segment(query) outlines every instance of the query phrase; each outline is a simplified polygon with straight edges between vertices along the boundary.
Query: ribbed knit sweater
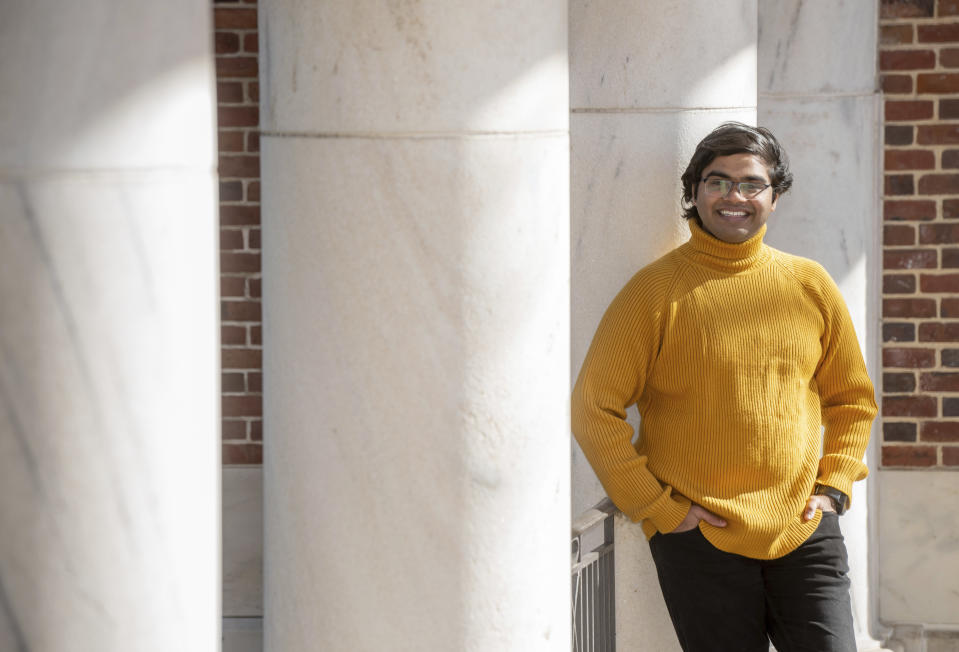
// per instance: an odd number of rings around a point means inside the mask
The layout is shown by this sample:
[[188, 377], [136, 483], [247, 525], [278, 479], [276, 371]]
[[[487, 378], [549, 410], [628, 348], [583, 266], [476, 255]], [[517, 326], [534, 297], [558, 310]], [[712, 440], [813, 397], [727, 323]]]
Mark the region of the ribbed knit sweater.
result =
[[[575, 386], [572, 401], [573, 433], [614, 504], [634, 521], [642, 521], [646, 536], [672, 531], [685, 517], [693, 501], [727, 520], [725, 529], [700, 522], [701, 532], [716, 548], [758, 559], [778, 558], [795, 549], [815, 531], [822, 513], [805, 524], [800, 517], [817, 481], [852, 496], [851, 483], [866, 477], [868, 468], [862, 462], [876, 410], [873, 390], [847, 308], [835, 283], [818, 263], [764, 245], [765, 227], [746, 243], [733, 244], [717, 240], [691, 220], [692, 239], [638, 272], [616, 296], [600, 323]], [[626, 408], [637, 403], [641, 418], [639, 438], [633, 445], [633, 428], [626, 420]]]

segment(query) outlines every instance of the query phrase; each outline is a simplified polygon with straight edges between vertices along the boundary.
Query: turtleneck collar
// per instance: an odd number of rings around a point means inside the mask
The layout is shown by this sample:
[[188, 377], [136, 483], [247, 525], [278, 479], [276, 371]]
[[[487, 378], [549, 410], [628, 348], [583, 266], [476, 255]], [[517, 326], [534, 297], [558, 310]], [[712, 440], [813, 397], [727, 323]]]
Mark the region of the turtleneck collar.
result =
[[772, 257], [771, 249], [762, 242], [768, 227], [764, 224], [757, 233], [747, 241], [740, 243], [729, 243], [716, 238], [701, 227], [696, 220], [690, 219], [689, 224], [692, 236], [690, 240], [680, 247], [680, 252], [695, 263], [728, 273], [737, 273], [764, 266]]

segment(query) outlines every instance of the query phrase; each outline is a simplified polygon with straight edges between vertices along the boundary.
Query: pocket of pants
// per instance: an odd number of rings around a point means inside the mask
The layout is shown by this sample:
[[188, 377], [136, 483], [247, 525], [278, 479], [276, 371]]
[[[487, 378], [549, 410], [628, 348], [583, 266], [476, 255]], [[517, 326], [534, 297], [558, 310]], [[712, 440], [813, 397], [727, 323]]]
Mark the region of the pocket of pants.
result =
[[685, 535], [698, 534], [702, 534], [698, 523], [695, 527], [689, 530], [677, 533], [673, 532], [668, 533], [664, 533], [662, 536], [666, 538], [673, 537], [682, 537]]
[[818, 529], [824, 529], [824, 525], [826, 529], [838, 529], [839, 520], [839, 516], [836, 512], [830, 511], [823, 511], [822, 514]]
[[813, 542], [814, 541], [819, 542], [831, 540], [841, 547], [845, 556], [844, 537], [841, 529], [839, 515], [834, 512], [823, 512], [819, 525], [807, 541]]

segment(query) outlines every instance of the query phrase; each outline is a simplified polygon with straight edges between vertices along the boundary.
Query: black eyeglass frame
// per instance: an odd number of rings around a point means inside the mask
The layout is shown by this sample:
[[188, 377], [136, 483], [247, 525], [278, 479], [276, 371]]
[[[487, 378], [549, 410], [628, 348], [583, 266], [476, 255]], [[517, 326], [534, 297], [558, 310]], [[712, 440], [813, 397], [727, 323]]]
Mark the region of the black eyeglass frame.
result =
[[[727, 183], [731, 185], [726, 192], [718, 195], [725, 198], [735, 189], [741, 196], [747, 199], [753, 199], [757, 197], [768, 188], [772, 187], [772, 183], [762, 184], [752, 181], [734, 181], [720, 177], [707, 176], [700, 179], [701, 183], [705, 184], [709, 181], [715, 180], [720, 183]], [[743, 193], [742, 184], [753, 186], [762, 186], [750, 195]]]

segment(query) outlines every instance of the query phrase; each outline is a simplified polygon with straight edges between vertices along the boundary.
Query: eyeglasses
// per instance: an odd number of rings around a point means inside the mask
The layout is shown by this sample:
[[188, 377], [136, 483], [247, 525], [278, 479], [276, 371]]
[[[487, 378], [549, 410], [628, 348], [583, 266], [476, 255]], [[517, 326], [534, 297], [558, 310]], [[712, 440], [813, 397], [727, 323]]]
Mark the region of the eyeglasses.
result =
[[711, 196], [718, 196], [725, 197], [736, 187], [740, 195], [746, 199], [750, 199], [754, 198], [772, 185], [753, 182], [735, 182], [728, 179], [714, 177], [702, 178], [706, 193]]

